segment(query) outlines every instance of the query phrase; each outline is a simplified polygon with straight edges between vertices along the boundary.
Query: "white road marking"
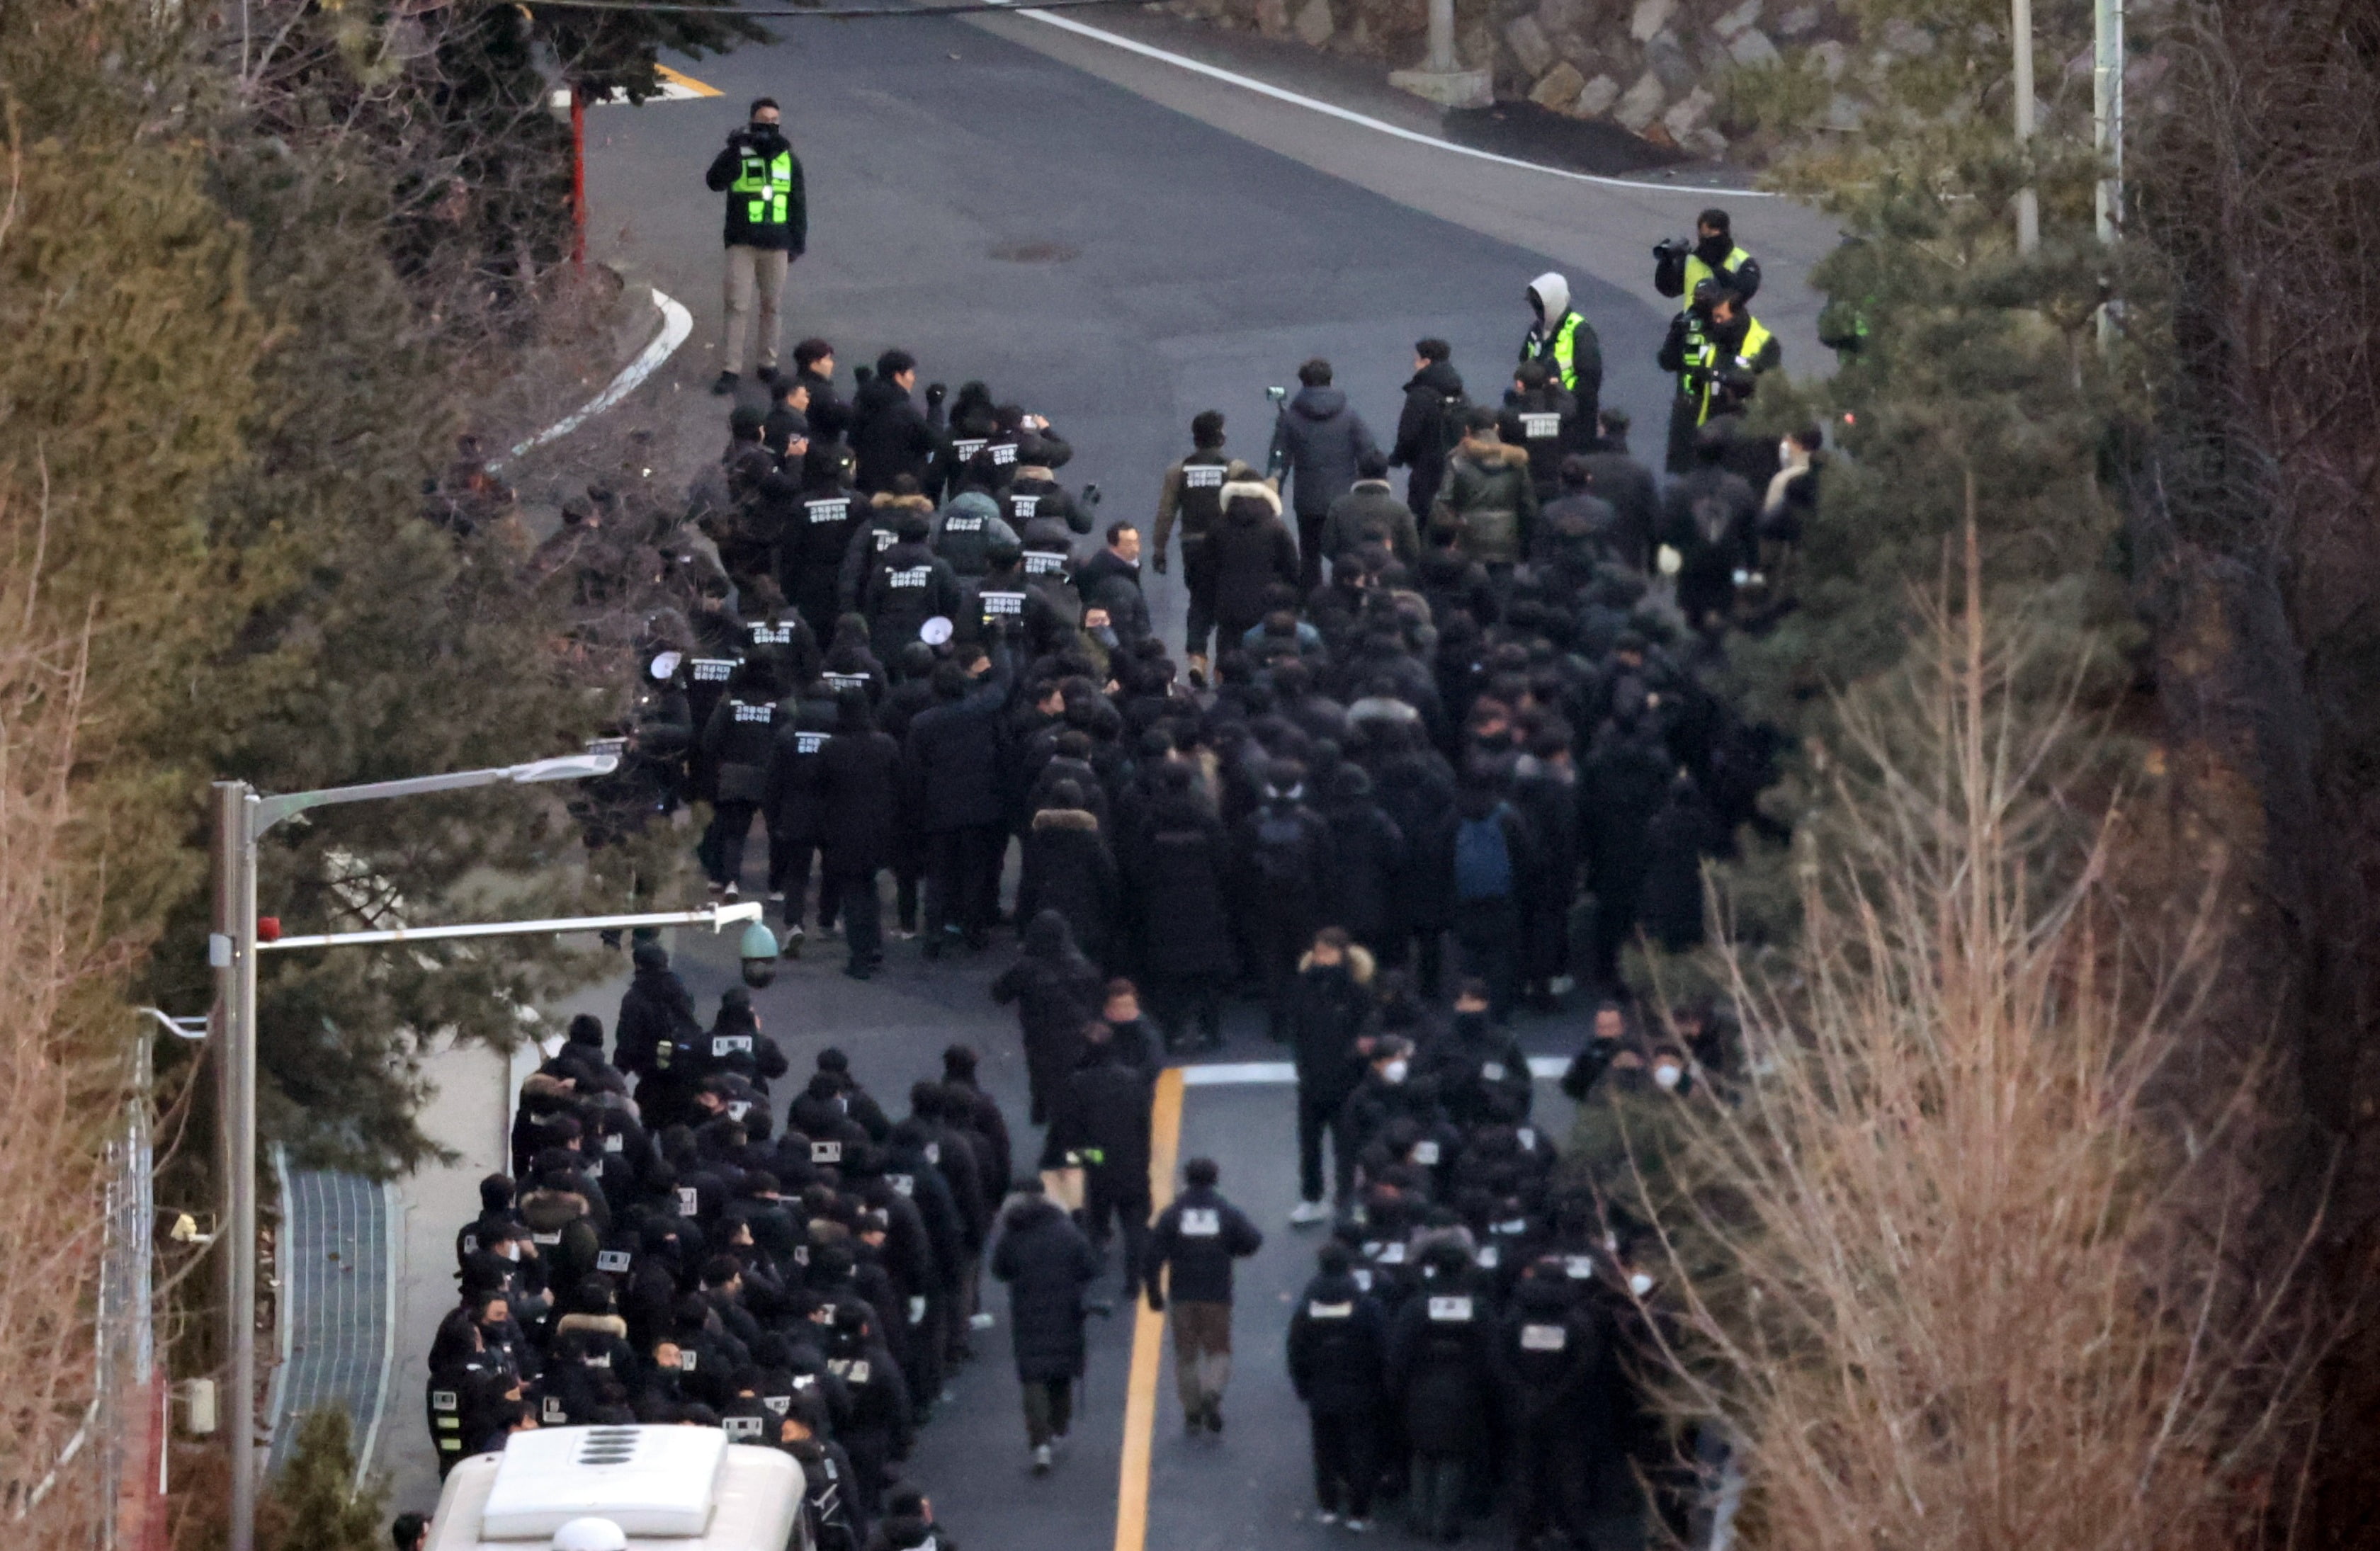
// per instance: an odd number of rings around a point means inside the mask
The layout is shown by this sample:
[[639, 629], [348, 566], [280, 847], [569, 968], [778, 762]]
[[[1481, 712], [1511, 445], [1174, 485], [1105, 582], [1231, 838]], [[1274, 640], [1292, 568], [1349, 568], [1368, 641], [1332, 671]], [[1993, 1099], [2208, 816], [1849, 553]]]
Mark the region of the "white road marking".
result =
[[504, 460], [492, 460], [488, 466], [492, 472], [534, 449], [569, 434], [590, 418], [613, 407], [653, 373], [691, 335], [692, 319], [685, 306], [656, 288], [650, 294], [662, 317], [662, 329], [638, 357], [625, 367], [599, 395], [573, 414], [511, 448]]
[[[1194, 1064], [1180, 1068], [1184, 1086], [1269, 1085], [1290, 1085], [1296, 1082], [1294, 1064], [1287, 1061], [1268, 1062], [1220, 1062]], [[1528, 1062], [1533, 1078], [1558, 1079], [1567, 1072], [1571, 1063], [1566, 1057], [1531, 1057]]]
[[1481, 150], [1407, 128], [1163, 49], [1082, 23], [1068, 17], [1018, 6], [1014, 14], [1135, 54], [1383, 134], [1466, 157], [1565, 179], [1601, 186], [1695, 197], [1776, 198], [1774, 191], [1655, 182], [1579, 173]]

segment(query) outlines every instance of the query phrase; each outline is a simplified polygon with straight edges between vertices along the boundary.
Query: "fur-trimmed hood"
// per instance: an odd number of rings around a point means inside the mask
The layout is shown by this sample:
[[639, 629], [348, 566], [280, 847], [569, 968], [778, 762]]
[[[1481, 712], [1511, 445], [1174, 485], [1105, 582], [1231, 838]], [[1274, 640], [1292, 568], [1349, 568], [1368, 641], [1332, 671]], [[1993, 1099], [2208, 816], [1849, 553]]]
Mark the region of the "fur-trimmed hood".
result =
[[1218, 495], [1219, 503], [1227, 515], [1235, 499], [1247, 498], [1260, 501], [1266, 504], [1273, 516], [1278, 517], [1282, 510], [1280, 494], [1269, 482], [1259, 479], [1232, 479], [1221, 487]]
[[613, 1314], [596, 1315], [575, 1313], [562, 1315], [555, 1325], [556, 1338], [575, 1332], [586, 1332], [614, 1337], [624, 1340], [628, 1338], [628, 1327], [624, 1317]]
[[931, 517], [935, 510], [933, 503], [923, 495], [905, 495], [880, 491], [871, 497], [871, 506], [877, 512], [915, 511]]
[[1086, 808], [1044, 808], [1034, 815], [1032, 826], [1035, 830], [1066, 830], [1097, 832], [1099, 826], [1096, 816]]
[[[1358, 987], [1368, 986], [1374, 977], [1376, 971], [1376, 962], [1370, 951], [1359, 943], [1351, 943], [1345, 951], [1345, 959], [1351, 978]], [[1300, 956], [1297, 967], [1300, 973], [1311, 966], [1312, 954], [1310, 950]]]
[[1486, 468], [1500, 464], [1525, 470], [1530, 463], [1526, 447], [1491, 439], [1484, 440], [1466, 435], [1459, 445], [1458, 453]]

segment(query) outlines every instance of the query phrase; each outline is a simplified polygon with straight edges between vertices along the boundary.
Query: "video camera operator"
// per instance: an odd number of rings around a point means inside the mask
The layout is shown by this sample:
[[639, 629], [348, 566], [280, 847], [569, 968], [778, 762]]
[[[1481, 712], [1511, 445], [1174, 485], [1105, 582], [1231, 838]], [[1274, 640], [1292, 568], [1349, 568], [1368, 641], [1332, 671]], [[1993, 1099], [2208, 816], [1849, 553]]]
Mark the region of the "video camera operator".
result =
[[712, 385], [713, 394], [727, 394], [735, 391], [756, 299], [759, 312], [759, 339], [752, 355], [758, 377], [773, 388], [776, 379], [780, 301], [792, 261], [807, 250], [807, 212], [803, 171], [782, 130], [779, 105], [764, 96], [752, 102], [747, 123], [732, 131], [706, 174], [707, 188], [728, 195], [725, 211], [724, 334], [721, 373]]
[[1697, 285], [1705, 280], [1715, 281], [1718, 287], [1733, 293], [1741, 306], [1748, 307], [1760, 287], [1761, 274], [1757, 261], [1732, 239], [1730, 217], [1725, 210], [1711, 208], [1699, 213], [1694, 240], [1674, 236], [1656, 245], [1656, 290], [1662, 296], [1681, 298], [1682, 311], [1693, 307]]

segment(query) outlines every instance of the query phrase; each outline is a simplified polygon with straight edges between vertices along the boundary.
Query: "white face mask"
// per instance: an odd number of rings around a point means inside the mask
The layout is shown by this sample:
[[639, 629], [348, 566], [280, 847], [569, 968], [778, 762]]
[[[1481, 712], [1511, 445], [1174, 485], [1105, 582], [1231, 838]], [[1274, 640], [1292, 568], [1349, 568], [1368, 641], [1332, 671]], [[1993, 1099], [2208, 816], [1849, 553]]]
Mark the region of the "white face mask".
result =
[[1385, 1080], [1392, 1084], [1401, 1084], [1407, 1078], [1409, 1069], [1408, 1062], [1402, 1059], [1389, 1061], [1382, 1069], [1382, 1074]]
[[1673, 1089], [1677, 1087], [1682, 1077], [1682, 1069], [1674, 1065], [1664, 1064], [1656, 1067], [1653, 1075], [1657, 1084], [1665, 1089]]
[[1650, 1291], [1654, 1284], [1654, 1278], [1648, 1274], [1639, 1271], [1631, 1274], [1628, 1283], [1631, 1292], [1640, 1298]]

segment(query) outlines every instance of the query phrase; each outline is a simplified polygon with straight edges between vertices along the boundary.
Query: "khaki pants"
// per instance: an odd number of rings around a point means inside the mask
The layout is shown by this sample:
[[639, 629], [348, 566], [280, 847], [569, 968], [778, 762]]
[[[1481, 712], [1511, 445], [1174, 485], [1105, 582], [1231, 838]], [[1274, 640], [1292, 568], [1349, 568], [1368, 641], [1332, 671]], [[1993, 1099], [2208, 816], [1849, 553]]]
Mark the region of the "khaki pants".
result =
[[775, 367], [778, 358], [779, 307], [792, 257], [785, 251], [734, 244], [725, 248], [723, 370], [741, 372], [746, 357], [747, 335], [757, 298], [759, 316], [759, 340], [752, 360], [756, 370]]
[[1178, 1390], [1184, 1412], [1194, 1417], [1202, 1415], [1210, 1408], [1219, 1406], [1230, 1375], [1232, 1304], [1222, 1303], [1176, 1302], [1171, 1307], [1174, 1340]]

